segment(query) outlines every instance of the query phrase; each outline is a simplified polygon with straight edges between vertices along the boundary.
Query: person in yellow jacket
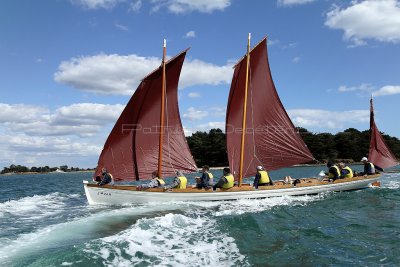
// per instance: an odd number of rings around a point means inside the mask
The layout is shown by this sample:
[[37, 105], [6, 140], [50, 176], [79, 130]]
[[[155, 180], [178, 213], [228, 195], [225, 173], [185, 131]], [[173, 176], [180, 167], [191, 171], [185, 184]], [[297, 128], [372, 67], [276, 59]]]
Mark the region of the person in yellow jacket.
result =
[[346, 164], [342, 162], [338, 164], [340, 171], [340, 176], [341, 180], [343, 178], [353, 178], [354, 174], [352, 169], [348, 166], [344, 165]]
[[172, 184], [169, 185], [164, 187], [164, 189], [173, 189], [171, 188], [180, 189], [185, 189], [187, 185], [187, 178], [183, 175], [181, 171], [177, 171], [176, 174], [176, 175], [172, 183]]
[[165, 181], [161, 178], [159, 178], [159, 176], [158, 171], [154, 171], [152, 174], [152, 178], [149, 183], [137, 186], [136, 189], [139, 190], [150, 188], [163, 187], [165, 186]]
[[234, 178], [229, 168], [224, 168], [223, 171], [223, 175], [219, 180], [213, 187], [214, 190], [216, 190], [216, 188], [220, 188], [227, 189], [232, 188], [234, 185]]
[[326, 174], [328, 177], [330, 182], [334, 181], [340, 178], [340, 172], [339, 167], [336, 166], [333, 162], [329, 161], [328, 160], [327, 167], [329, 168], [327, 173]]
[[273, 183], [267, 171], [261, 166], [257, 166], [257, 173], [256, 173], [253, 185], [253, 187], [257, 189], [259, 187], [257, 186], [262, 186], [273, 185]]

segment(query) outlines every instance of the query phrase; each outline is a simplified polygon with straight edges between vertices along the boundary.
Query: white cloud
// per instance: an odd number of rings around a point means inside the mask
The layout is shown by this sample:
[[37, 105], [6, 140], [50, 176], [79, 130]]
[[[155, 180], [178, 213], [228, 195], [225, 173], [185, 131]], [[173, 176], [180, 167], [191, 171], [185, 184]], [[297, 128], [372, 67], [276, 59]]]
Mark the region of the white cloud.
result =
[[200, 93], [196, 92], [190, 92], [188, 95], [189, 98], [199, 98], [200, 97]]
[[340, 112], [324, 110], [314, 109], [293, 109], [287, 111], [292, 120], [295, 125], [301, 127], [309, 127], [335, 129], [342, 129], [347, 125], [351, 125], [355, 123], [365, 123], [369, 122], [369, 110], [353, 110]]
[[230, 63], [224, 66], [220, 66], [209, 63], [199, 60], [189, 60], [184, 63], [182, 71], [181, 79], [182, 88], [197, 85], [201, 85], [206, 84], [211, 85], [230, 84], [232, 77], [233, 73], [232, 64]]
[[279, 40], [275, 40], [267, 39], [267, 42], [268, 46], [272, 46], [279, 43], [280, 41]]
[[185, 36], [185, 38], [192, 38], [196, 37], [196, 35], [195, 31], [191, 30], [192, 31], [187, 32]]
[[381, 87], [379, 90], [372, 92], [373, 96], [382, 96], [391, 95], [400, 94], [400, 86], [389, 85]]
[[165, 7], [172, 13], [179, 14], [189, 13], [195, 11], [206, 13], [211, 13], [214, 11], [222, 11], [231, 5], [231, 0], [153, 0], [151, 1], [154, 5], [151, 11], [156, 12]]
[[78, 5], [84, 8], [91, 9], [96, 9], [101, 8], [110, 9], [114, 7], [118, 2], [121, 2], [125, 0], [70, 0], [73, 4]]
[[183, 114], [183, 118], [191, 120], [191, 121], [196, 120], [200, 120], [208, 116], [208, 112], [206, 111], [198, 110], [193, 107], [189, 107], [187, 110], [187, 112]]
[[344, 39], [352, 42], [353, 46], [366, 45], [366, 39], [373, 39], [384, 42], [398, 43], [400, 40], [400, 3], [395, 0], [384, 0], [380, 1], [374, 0], [367, 0], [362, 2], [356, 1], [352, 1], [350, 6], [342, 9], [337, 7], [327, 13], [325, 25], [333, 29], [340, 29], [344, 31]]
[[123, 31], [129, 31], [129, 28], [126, 26], [116, 22], [114, 25], [119, 29]]
[[[58, 82], [66, 84], [81, 90], [94, 93], [131, 95], [142, 79], [149, 73], [161, 64], [161, 59], [154, 57], [141, 57], [136, 55], [122, 56], [113, 54], [111, 55], [99, 54], [101, 55], [73, 58], [60, 64], [58, 71], [54, 74], [54, 79]], [[186, 60], [183, 66], [180, 82], [180, 88], [204, 84], [214, 85], [225, 84], [229, 84], [233, 73], [232, 66], [230, 63], [224, 66], [219, 66], [198, 60]]]
[[292, 62], [296, 64], [300, 62], [300, 57], [294, 57], [292, 60]]
[[54, 78], [57, 82], [63, 83], [84, 91], [105, 94], [121, 94], [130, 95], [137, 86], [142, 78], [144, 77], [154, 69], [161, 64], [161, 60], [153, 57], [142, 57], [135, 55], [125, 56], [100, 54], [95, 56], [73, 58], [60, 64], [58, 71], [55, 73]]
[[226, 115], [226, 106], [222, 107], [214, 106], [215, 107], [211, 107], [210, 110], [212, 113], [213, 117], [225, 117]]
[[133, 12], [139, 12], [139, 10], [140, 10], [142, 6], [142, 1], [140, 0], [136, 0], [138, 1], [132, 1], [134, 2], [130, 3], [130, 7], [129, 10]]
[[309, 3], [316, 1], [317, 0], [278, 0], [278, 6], [291, 6], [304, 4]]
[[27, 165], [39, 163], [43, 165], [47, 165], [54, 164], [58, 165], [73, 162], [75, 166], [94, 166], [96, 158], [100, 151], [105, 138], [111, 127], [122, 111], [124, 107], [123, 105], [107, 105], [92, 103], [81, 103], [64, 106], [52, 111], [45, 107], [20, 104], [13, 105], [0, 103], [0, 107], [3, 111], [0, 115], [0, 165], [5, 166], [13, 163]]
[[11, 104], [0, 103], [0, 123], [10, 122], [23, 123], [29, 122], [44, 114], [45, 114], [49, 111], [46, 108], [38, 106], [19, 104], [9, 105]]
[[212, 129], [218, 128], [222, 130], [224, 133], [225, 129], [225, 122], [221, 121], [213, 121], [203, 124], [197, 125], [195, 130], [193, 131], [208, 131]]
[[89, 103], [82, 103], [61, 107], [56, 110], [52, 113], [46, 108], [38, 106], [29, 106], [20, 104], [14, 105], [4, 104], [0, 103], [0, 106], [5, 112], [0, 115], [0, 123], [7, 132], [12, 133], [22, 133], [27, 135], [42, 136], [60, 136], [64, 135], [87, 136], [92, 136], [100, 131], [104, 125], [115, 122], [118, 117], [121, 113], [124, 107], [123, 105], [108, 105]]
[[362, 85], [349, 87], [347, 86], [341, 85], [338, 89], [339, 92], [348, 92], [355, 91], [370, 92], [375, 89], [374, 88], [372, 85], [368, 84], [360, 84]]

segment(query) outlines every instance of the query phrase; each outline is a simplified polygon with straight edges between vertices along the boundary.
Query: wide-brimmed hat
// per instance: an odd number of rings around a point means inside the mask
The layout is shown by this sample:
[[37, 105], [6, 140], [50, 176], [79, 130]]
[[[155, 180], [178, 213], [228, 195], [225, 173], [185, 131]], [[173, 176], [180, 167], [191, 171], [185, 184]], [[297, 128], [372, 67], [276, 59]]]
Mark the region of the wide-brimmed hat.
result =
[[367, 157], [363, 157], [361, 160], [361, 162], [366, 161], [368, 161], [368, 158]]

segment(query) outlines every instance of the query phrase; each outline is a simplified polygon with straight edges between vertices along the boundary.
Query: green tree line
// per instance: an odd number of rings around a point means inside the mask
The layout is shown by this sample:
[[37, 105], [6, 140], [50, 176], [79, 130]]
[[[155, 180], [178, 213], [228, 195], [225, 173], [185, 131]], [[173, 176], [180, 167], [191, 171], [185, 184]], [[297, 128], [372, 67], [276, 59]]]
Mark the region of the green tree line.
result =
[[[311, 152], [318, 161], [323, 162], [329, 159], [332, 160], [343, 159], [349, 162], [359, 162], [362, 157], [368, 156], [369, 144], [369, 130], [362, 131], [352, 128], [346, 130], [335, 134], [327, 133], [313, 133], [304, 128], [297, 128], [300, 134], [307, 145]], [[228, 162], [226, 150], [226, 141], [225, 134], [219, 129], [211, 129], [208, 133], [199, 131], [186, 138], [197, 165], [198, 166], [207, 165], [215, 167], [227, 166]], [[400, 139], [383, 134], [385, 141], [397, 158], [400, 158]]]

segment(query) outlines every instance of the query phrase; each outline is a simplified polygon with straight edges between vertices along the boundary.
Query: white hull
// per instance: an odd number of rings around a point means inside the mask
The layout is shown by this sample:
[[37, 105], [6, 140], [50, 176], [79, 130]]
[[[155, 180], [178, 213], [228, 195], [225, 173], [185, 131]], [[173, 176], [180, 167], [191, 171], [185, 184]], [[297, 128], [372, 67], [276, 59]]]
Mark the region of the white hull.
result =
[[345, 182], [329, 183], [319, 185], [301, 186], [293, 186], [286, 188], [281, 188], [273, 189], [271, 186], [269, 189], [237, 191], [204, 191], [188, 190], [191, 192], [161, 192], [141, 191], [122, 189], [117, 189], [124, 186], [112, 186], [102, 187], [90, 184], [86, 181], [83, 181], [85, 193], [87, 197], [89, 204], [108, 204], [112, 205], [135, 204], [153, 202], [180, 201], [212, 201], [265, 198], [273, 197], [305, 195], [316, 194], [324, 192], [339, 191], [346, 191], [360, 189], [369, 187], [373, 183], [379, 180], [380, 175], [373, 175], [366, 178], [361, 178]]

